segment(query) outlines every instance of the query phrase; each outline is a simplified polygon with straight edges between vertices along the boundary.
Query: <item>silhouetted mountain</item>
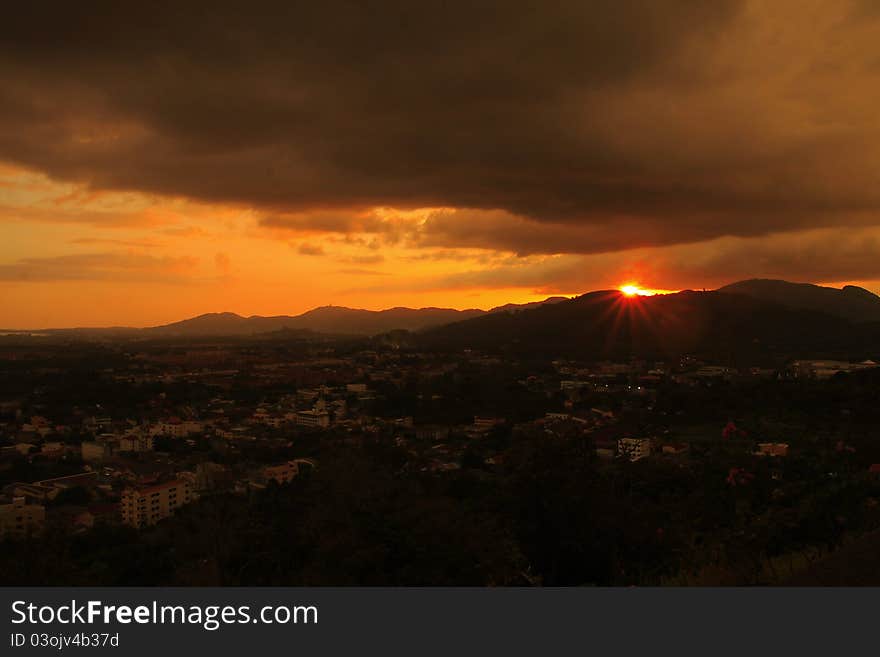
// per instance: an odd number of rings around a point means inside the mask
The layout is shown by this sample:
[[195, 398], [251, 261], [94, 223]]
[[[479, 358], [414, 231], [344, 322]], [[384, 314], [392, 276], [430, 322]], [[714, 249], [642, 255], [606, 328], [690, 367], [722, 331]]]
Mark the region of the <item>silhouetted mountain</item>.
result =
[[495, 307], [490, 309], [489, 313], [506, 312], [517, 312], [538, 307], [544, 305], [553, 304], [569, 300], [569, 297], [555, 296], [540, 301], [521, 304], [516, 304], [510, 303]]
[[842, 289], [826, 287], [803, 283], [793, 283], [782, 280], [754, 279], [737, 282], [720, 288], [719, 292], [744, 295], [755, 298], [782, 304], [791, 307], [823, 312], [855, 322], [865, 322], [880, 321], [880, 297], [865, 289], [855, 286], [846, 286]]
[[[283, 328], [283, 324], [274, 325], [273, 320], [292, 319], [290, 318], [277, 318], [255, 317], [246, 318], [231, 312], [209, 313], [188, 319], [161, 326], [144, 329], [144, 331], [154, 334], [181, 335], [235, 335], [262, 332], [268, 330], [279, 330]], [[258, 329], [259, 325], [267, 326], [267, 328]]]
[[244, 336], [283, 331], [301, 331], [334, 335], [375, 335], [397, 330], [415, 331], [493, 313], [507, 313], [565, 301], [566, 297], [551, 297], [543, 301], [499, 306], [486, 311], [478, 309], [460, 310], [430, 307], [416, 309], [399, 307], [378, 311], [355, 309], [339, 306], [322, 306], [295, 316], [242, 316], [231, 312], [209, 313], [164, 325], [142, 329], [128, 327], [56, 328], [33, 330], [0, 330], [0, 334], [19, 335], [50, 335], [78, 338], [151, 337], [197, 337]]
[[331, 306], [326, 306], [311, 310], [298, 316], [259, 316], [243, 317], [233, 313], [214, 313], [144, 330], [152, 334], [186, 336], [250, 335], [283, 330], [305, 329], [321, 333], [347, 335], [370, 335], [396, 329], [418, 330], [428, 327], [476, 316], [485, 312], [478, 310], [457, 311], [452, 309], [430, 308], [417, 309], [397, 308], [380, 311], [373, 311]]
[[763, 357], [792, 356], [863, 356], [873, 354], [880, 327], [866, 324], [858, 325], [825, 313], [795, 308], [746, 296], [719, 292], [686, 292], [650, 297], [627, 297], [616, 291], [598, 291], [569, 300], [512, 314], [492, 314], [428, 330], [416, 338], [416, 344], [429, 348], [446, 349], [475, 349], [492, 352], [511, 352], [519, 355], [562, 356], [593, 358], [667, 358], [686, 353], [726, 360], [758, 361]]
[[336, 306], [325, 306], [314, 309], [296, 317], [297, 322], [296, 327], [307, 328], [318, 332], [344, 334], [372, 335], [396, 329], [417, 330], [478, 316], [485, 312], [477, 309], [459, 310], [432, 307], [416, 309], [400, 307], [377, 311], [354, 309]]
[[[476, 309], [460, 310], [430, 307], [417, 309], [399, 307], [378, 311], [355, 309], [339, 306], [322, 306], [296, 316], [258, 316], [244, 317], [230, 312], [205, 314], [189, 319], [144, 330], [149, 333], [166, 336], [237, 336], [296, 329], [336, 335], [373, 335], [396, 330], [419, 331], [428, 328], [485, 315], [487, 311]], [[491, 309], [488, 313], [510, 312], [565, 300], [563, 297], [552, 297], [544, 301], [518, 305], [509, 304]]]

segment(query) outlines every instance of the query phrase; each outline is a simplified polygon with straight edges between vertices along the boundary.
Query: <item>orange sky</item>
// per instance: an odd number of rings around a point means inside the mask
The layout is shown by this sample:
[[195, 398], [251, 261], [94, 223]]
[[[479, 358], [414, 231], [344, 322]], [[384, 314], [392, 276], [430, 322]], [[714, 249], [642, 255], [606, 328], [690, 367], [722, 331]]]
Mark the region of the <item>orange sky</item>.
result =
[[506, 256], [467, 250], [429, 260], [439, 249], [415, 249], [385, 245], [378, 249], [359, 242], [370, 238], [354, 234], [344, 238], [305, 231], [280, 231], [261, 228], [248, 208], [204, 204], [132, 193], [93, 193], [75, 185], [54, 182], [39, 174], [8, 166], [0, 168], [0, 217], [4, 238], [0, 244], [0, 299], [0, 328], [34, 328], [60, 326], [155, 325], [206, 312], [233, 311], [244, 315], [296, 314], [317, 306], [330, 304], [379, 309], [394, 306], [488, 307], [543, 298], [545, 294], [523, 287], [477, 287], [465, 289], [432, 289], [431, 281], [473, 266], [488, 267]]
[[[0, 245], [0, 328], [38, 328], [67, 326], [156, 325], [207, 312], [233, 311], [243, 315], [296, 314], [317, 306], [329, 304], [378, 309], [399, 305], [417, 307], [487, 308], [509, 302], [524, 303], [557, 294], [568, 295], [635, 282], [646, 288], [669, 289], [710, 287], [725, 281], [698, 268], [693, 278], [681, 263], [719, 247], [723, 253], [738, 247], [736, 241], [726, 249], [716, 241], [687, 246], [642, 249], [591, 256], [561, 255], [518, 256], [505, 250], [431, 247], [413, 244], [404, 239], [395, 244], [379, 240], [375, 234], [354, 232], [344, 235], [311, 229], [293, 230], [262, 227], [252, 209], [230, 205], [210, 204], [138, 193], [92, 192], [81, 186], [53, 181], [44, 175], [12, 166], [0, 167], [0, 217], [4, 238]], [[394, 221], [417, 225], [434, 210], [398, 212], [377, 208], [376, 213], [394, 215]], [[861, 282], [876, 290], [876, 282]], [[726, 278], [736, 281], [739, 272]]]
[[744, 0], [596, 3], [568, 0], [541, 5], [515, 0], [485, 4], [386, 2], [381, 10], [329, 0], [318, 4], [279, 2], [273, 11], [245, 13], [219, 2], [210, 18], [185, 3], [169, 3], [169, 21], [152, 5], [126, 3], [113, 13], [68, 2], [49, 13], [18, 2], [0, 20], [0, 279], [0, 328], [162, 324], [210, 311], [292, 315], [326, 303], [373, 309], [401, 306], [487, 307], [634, 284], [653, 289], [709, 288], [756, 277], [880, 289], [880, 11], [864, 0]]

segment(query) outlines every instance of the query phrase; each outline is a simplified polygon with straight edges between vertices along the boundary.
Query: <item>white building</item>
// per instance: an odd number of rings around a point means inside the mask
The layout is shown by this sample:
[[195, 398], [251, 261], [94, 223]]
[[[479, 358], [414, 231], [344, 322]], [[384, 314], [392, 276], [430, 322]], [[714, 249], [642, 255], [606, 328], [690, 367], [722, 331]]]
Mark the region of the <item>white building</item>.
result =
[[121, 498], [122, 523], [138, 528], [155, 524], [159, 521], [172, 515], [179, 507], [189, 503], [191, 499], [191, 493], [190, 484], [184, 480], [174, 480], [146, 487], [129, 488], [123, 491]]
[[326, 428], [330, 427], [330, 418], [328, 413], [322, 411], [312, 410], [303, 410], [296, 413], [296, 423], [301, 426], [311, 427]]
[[618, 440], [618, 453], [624, 457], [631, 461], [636, 461], [651, 455], [651, 440], [648, 438], [641, 438], [625, 437]]
[[37, 504], [27, 504], [24, 497], [14, 497], [11, 504], [0, 504], [0, 539], [9, 537], [16, 538], [24, 538], [41, 532], [45, 523], [45, 507]]

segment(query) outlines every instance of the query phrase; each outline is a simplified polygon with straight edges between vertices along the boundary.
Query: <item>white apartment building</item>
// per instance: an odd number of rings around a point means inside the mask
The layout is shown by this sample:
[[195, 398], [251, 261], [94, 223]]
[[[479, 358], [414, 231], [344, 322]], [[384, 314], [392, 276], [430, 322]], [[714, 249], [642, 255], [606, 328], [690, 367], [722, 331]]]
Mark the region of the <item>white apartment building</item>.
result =
[[161, 520], [171, 516], [179, 507], [191, 502], [191, 491], [189, 482], [181, 480], [175, 480], [149, 486], [129, 488], [123, 491], [121, 499], [121, 509], [123, 523], [136, 528], [140, 528], [155, 524]]

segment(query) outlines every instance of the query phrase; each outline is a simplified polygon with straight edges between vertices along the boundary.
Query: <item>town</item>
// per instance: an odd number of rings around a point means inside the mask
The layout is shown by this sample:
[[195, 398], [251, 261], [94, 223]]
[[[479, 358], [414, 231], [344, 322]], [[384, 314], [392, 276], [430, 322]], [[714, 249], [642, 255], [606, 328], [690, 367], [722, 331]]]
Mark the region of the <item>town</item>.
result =
[[[424, 571], [419, 556], [412, 556], [411, 571], [365, 576], [361, 564], [313, 567], [281, 563], [282, 580], [302, 583], [620, 584], [625, 583], [779, 583], [847, 539], [880, 526], [880, 443], [876, 442], [877, 408], [870, 391], [880, 374], [874, 361], [792, 360], [772, 366], [732, 367], [685, 355], [674, 361], [587, 362], [505, 358], [466, 349], [452, 355], [407, 348], [387, 339], [342, 340], [290, 338], [66, 341], [30, 336], [5, 336], [0, 351], [0, 541], [9, 555], [1, 574], [5, 583], [41, 580], [22, 560], [45, 562], [53, 550], [64, 554], [66, 574], [45, 577], [77, 582], [76, 569], [90, 570], [97, 553], [75, 555], [74, 545], [116, 540], [173, 550], [180, 562], [156, 564], [155, 581], [106, 568], [101, 573], [107, 583], [261, 583], [270, 575], [229, 574], [239, 555], [233, 545], [220, 546], [220, 555], [191, 545], [176, 523], [196, 522], [222, 509], [220, 524], [273, 517], [254, 531], [270, 534], [286, 524], [309, 527], [309, 541], [332, 544], [336, 513], [402, 514], [393, 531], [407, 531], [479, 567], [460, 575]], [[358, 526], [348, 548], [369, 550], [361, 533], [381, 530], [373, 519], [368, 530]], [[391, 501], [370, 499], [381, 480]], [[405, 568], [409, 560], [396, 553], [390, 570]], [[290, 554], [300, 551], [300, 537], [291, 539]]]

